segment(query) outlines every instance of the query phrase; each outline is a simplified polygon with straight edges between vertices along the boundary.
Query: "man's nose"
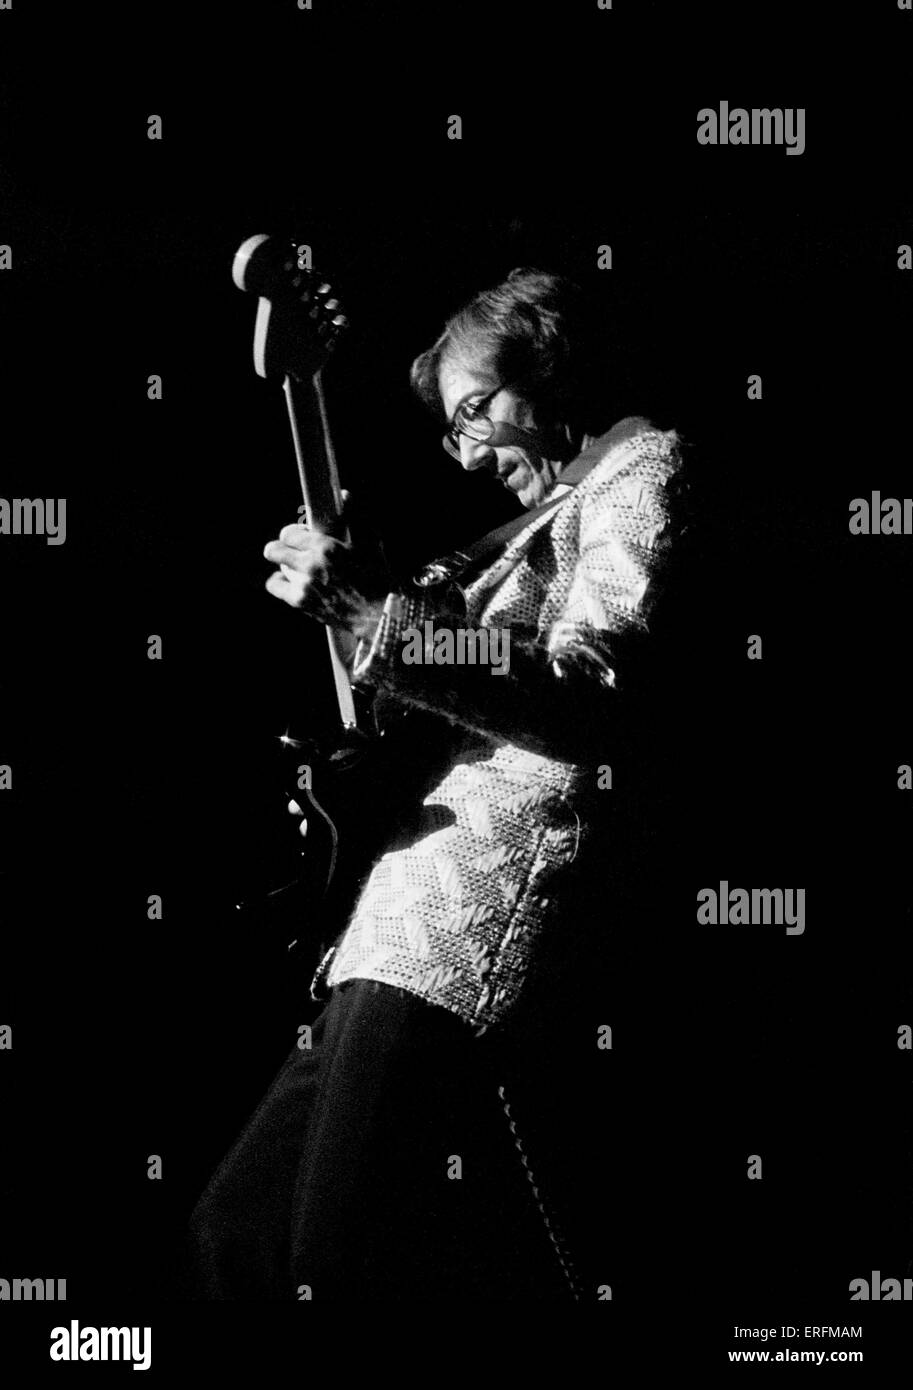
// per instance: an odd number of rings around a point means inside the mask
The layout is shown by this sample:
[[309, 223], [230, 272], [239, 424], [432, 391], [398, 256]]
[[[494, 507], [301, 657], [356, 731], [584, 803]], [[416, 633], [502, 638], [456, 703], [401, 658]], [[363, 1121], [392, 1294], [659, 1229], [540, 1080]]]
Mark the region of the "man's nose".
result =
[[495, 451], [487, 442], [476, 440], [466, 435], [460, 435], [460, 459], [462, 467], [469, 472], [484, 466], [495, 458]]

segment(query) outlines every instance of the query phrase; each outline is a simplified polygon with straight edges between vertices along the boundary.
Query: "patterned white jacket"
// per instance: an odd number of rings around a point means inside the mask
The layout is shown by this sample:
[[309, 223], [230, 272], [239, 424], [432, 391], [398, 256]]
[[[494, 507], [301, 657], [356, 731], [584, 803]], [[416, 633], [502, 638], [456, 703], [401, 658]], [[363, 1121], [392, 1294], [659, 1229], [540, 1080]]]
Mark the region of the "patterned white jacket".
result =
[[[320, 964], [311, 993], [357, 978], [393, 984], [457, 1014], [480, 1032], [506, 1018], [517, 1001], [542, 932], [562, 927], [557, 896], [586, 832], [586, 803], [606, 754], [606, 735], [635, 666], [676, 528], [669, 483], [682, 467], [678, 436], [632, 416], [596, 441], [559, 478], [555, 505], [533, 514], [499, 557], [462, 590], [452, 584], [389, 595], [373, 634], [359, 646], [353, 673], [358, 683], [446, 718], [460, 728], [453, 762], [424, 801], [427, 831], [418, 841], [383, 854], [374, 865], [344, 932]], [[475, 665], [405, 664], [403, 633], [431, 619], [435, 627], [498, 628], [510, 631], [510, 668], [506, 675]], [[571, 490], [562, 493], [562, 478], [585, 474]]]

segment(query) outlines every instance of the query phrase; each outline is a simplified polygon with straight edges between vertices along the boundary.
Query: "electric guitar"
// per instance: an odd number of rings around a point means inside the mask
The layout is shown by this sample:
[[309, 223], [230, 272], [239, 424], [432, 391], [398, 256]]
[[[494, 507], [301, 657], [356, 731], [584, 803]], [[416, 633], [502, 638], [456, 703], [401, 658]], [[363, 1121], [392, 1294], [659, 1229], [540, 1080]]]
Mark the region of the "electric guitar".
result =
[[[254, 338], [254, 366], [261, 378], [282, 382], [307, 524], [344, 540], [349, 538], [341, 520], [343, 499], [322, 384], [322, 370], [349, 324], [329, 280], [306, 267], [298, 243], [258, 234], [245, 241], [235, 255], [232, 274], [236, 286], [259, 297]], [[322, 741], [284, 736], [281, 740], [292, 760], [286, 771], [286, 795], [291, 808], [305, 800], [318, 818], [307, 824], [308, 848], [303, 850], [298, 835], [299, 873], [288, 883], [267, 893], [261, 906], [299, 926], [305, 904], [305, 917], [316, 918], [315, 900], [326, 900], [334, 880], [340, 846], [336, 820], [318, 797], [330, 775], [349, 771], [359, 764], [379, 731], [371, 702], [351, 686], [342, 652], [340, 634], [329, 627], [325, 628], [339, 721], [335, 737]], [[326, 863], [322, 875], [316, 864], [322, 853]], [[239, 909], [247, 911], [253, 904], [244, 902]], [[306, 874], [300, 861], [309, 860]], [[289, 943], [290, 950], [298, 945], [297, 939]]]
[[[379, 847], [393, 848], [420, 834], [422, 798], [437, 782], [452, 758], [452, 731], [447, 723], [379, 696], [370, 698], [350, 684], [338, 634], [326, 628], [330, 666], [335, 689], [338, 724], [331, 738], [282, 737], [290, 761], [284, 772], [286, 803], [302, 803], [302, 793], [314, 815], [308, 817], [306, 849], [296, 832], [297, 875], [257, 900], [238, 905], [244, 912], [256, 908], [296, 934], [288, 947], [298, 956], [320, 955], [342, 926]], [[303, 266], [296, 242], [259, 235], [245, 241], [235, 256], [233, 275], [236, 286], [259, 296], [254, 341], [254, 365], [259, 376], [282, 383], [286, 401], [307, 524], [348, 540], [341, 518], [342, 497], [320, 373], [349, 325], [329, 280]], [[437, 582], [441, 561], [419, 583]], [[303, 764], [311, 771], [304, 787], [298, 773]], [[456, 558], [467, 562], [474, 547]]]

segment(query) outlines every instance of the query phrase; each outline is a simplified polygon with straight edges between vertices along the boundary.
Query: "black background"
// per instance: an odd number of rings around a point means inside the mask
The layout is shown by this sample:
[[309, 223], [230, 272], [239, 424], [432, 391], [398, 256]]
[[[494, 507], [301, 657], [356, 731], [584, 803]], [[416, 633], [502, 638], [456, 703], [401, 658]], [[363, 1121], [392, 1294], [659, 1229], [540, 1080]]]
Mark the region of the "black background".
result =
[[[191, 1205], [315, 1007], [285, 958], [285, 936], [240, 919], [233, 904], [271, 873], [285, 818], [274, 746], [290, 719], [320, 722], [329, 702], [321, 633], [266, 595], [262, 547], [298, 511], [297, 485], [280, 392], [254, 376], [250, 352], [254, 305], [229, 279], [236, 245], [256, 231], [295, 232], [339, 285], [354, 327], [325, 380], [342, 474], [404, 571], [512, 516], [512, 502], [482, 477], [462, 477], [408, 388], [408, 364], [470, 292], [524, 263], [577, 275], [603, 303], [616, 347], [616, 416], [643, 411], [686, 439], [703, 509], [703, 560], [676, 612], [682, 660], [658, 707], [675, 747], [664, 837], [622, 875], [626, 911], [606, 914], [603, 941], [543, 1050], [540, 1112], [567, 1190], [566, 1218], [588, 1290], [611, 1283], [615, 1332], [663, 1324], [722, 1353], [732, 1326], [867, 1322], [867, 1353], [909, 1318], [909, 1306], [849, 1303], [850, 1278], [913, 1275], [913, 1179], [909, 1055], [896, 1049], [897, 1026], [910, 1021], [909, 795], [897, 790], [897, 765], [910, 761], [908, 647], [909, 537], [849, 537], [850, 498], [909, 495], [910, 275], [896, 270], [898, 244], [912, 241], [908, 15], [875, 6], [827, 60], [779, 6], [754, 23], [646, 5], [637, 18], [572, 6], [543, 20], [519, 8], [434, 15], [362, 4], [320, 14], [223, 8], [190, 24], [166, 8], [140, 20], [54, 15], [55, 69], [43, 63], [40, 18], [17, 9], [2, 17], [20, 51], [4, 95], [1, 241], [13, 245], [14, 270], [2, 277], [3, 495], [67, 497], [67, 544], [4, 536], [0, 761], [12, 763], [15, 787], [4, 795], [2, 1017], [15, 1031], [5, 1062], [2, 1277], [67, 1277], [67, 1318], [148, 1322], [194, 1337], [174, 1265]], [[695, 894], [719, 883], [806, 887], [807, 932], [698, 927]], [[696, 110], [719, 103], [807, 108], [807, 151], [696, 145]], [[241, 1340], [263, 1314], [246, 1308], [231, 1323]], [[763, 1181], [746, 1181], [747, 1154], [763, 1155]], [[600, 1023], [614, 1027], [612, 1053], [592, 1043]], [[146, 660], [148, 634], [163, 636], [164, 661]], [[148, 1154], [163, 1155], [164, 1180], [146, 1180]], [[763, 662], [746, 660], [748, 634], [763, 636]], [[163, 401], [146, 400], [148, 374], [163, 375]], [[146, 140], [148, 114], [163, 116], [164, 140]], [[164, 897], [163, 921], [146, 920], [150, 893]], [[746, 400], [749, 374], [763, 376], [763, 401]], [[452, 112], [463, 115], [463, 141], [445, 139]], [[600, 244], [612, 245], [614, 270], [596, 271]]]

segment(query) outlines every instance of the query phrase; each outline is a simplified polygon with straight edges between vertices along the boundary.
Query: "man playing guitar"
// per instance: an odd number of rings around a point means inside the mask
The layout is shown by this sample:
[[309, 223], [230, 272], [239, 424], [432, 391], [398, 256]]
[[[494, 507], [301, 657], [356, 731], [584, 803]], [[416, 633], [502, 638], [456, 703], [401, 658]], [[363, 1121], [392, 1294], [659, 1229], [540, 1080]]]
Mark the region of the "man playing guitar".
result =
[[[411, 368], [415, 393], [443, 418], [445, 450], [468, 471], [486, 469], [517, 497], [525, 512], [490, 537], [428, 567], [413, 586], [397, 588], [371, 554], [322, 525], [288, 524], [263, 553], [276, 566], [266, 589], [335, 633], [338, 659], [355, 689], [432, 720], [445, 747], [405, 824], [391, 825], [341, 933], [320, 963], [311, 992], [322, 1005], [308, 1050], [295, 1049], [197, 1205], [192, 1224], [201, 1296], [220, 1299], [383, 1297], [579, 1298], [579, 1283], [532, 1172], [510, 1110], [509, 1045], [547, 946], [576, 930], [561, 903], [591, 837], [593, 799], [636, 695], [640, 659], [675, 531], [672, 482], [681, 465], [678, 435], [631, 416], [606, 429], [606, 384], [592, 381], [593, 348], [582, 293], [562, 277], [523, 268], [463, 306]], [[424, 660], [403, 660], [410, 634], [471, 629], [509, 633], [510, 666], [496, 674], [483, 663], [441, 659], [426, 647]], [[541, 1259], [516, 1257], [538, 1240]], [[611, 871], [611, 845], [601, 845], [605, 871]]]

